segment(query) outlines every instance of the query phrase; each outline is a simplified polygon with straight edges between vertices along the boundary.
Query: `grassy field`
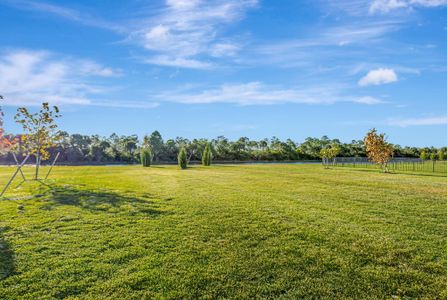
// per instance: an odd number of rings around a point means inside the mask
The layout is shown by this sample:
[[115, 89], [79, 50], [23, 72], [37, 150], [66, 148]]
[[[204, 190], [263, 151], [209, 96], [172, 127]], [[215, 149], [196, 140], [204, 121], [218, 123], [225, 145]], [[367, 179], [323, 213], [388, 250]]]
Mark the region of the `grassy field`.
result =
[[[58, 167], [45, 185], [31, 182], [10, 191], [0, 203], [0, 299], [76, 298], [87, 299], [128, 299], [161, 298], [193, 299], [232, 298], [365, 298], [372, 299], [395, 298], [447, 298], [447, 178], [439, 176], [382, 173], [341, 168], [325, 170], [319, 165], [253, 165], [249, 166], [230, 166], [194, 167], [182, 172], [174, 166], [148, 168], [130, 167]], [[13, 168], [1, 167], [0, 182], [5, 182]]]

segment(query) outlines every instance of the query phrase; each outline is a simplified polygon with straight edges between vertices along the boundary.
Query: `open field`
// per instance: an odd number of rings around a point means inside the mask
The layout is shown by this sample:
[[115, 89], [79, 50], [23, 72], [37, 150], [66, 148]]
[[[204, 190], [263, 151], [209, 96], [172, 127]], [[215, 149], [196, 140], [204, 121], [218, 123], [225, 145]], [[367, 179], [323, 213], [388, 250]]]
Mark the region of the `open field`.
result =
[[[182, 172], [172, 165], [144, 169], [140, 167], [57, 167], [47, 185], [28, 183], [16, 190], [10, 190], [0, 204], [0, 299], [74, 298], [88, 299], [195, 298], [357, 298], [379, 299], [395, 297], [447, 298], [447, 178], [440, 176], [389, 174], [340, 168], [325, 170], [319, 165], [252, 165], [248, 166], [230, 166], [194, 167]], [[4, 183], [13, 168], [1, 167], [0, 180]]]

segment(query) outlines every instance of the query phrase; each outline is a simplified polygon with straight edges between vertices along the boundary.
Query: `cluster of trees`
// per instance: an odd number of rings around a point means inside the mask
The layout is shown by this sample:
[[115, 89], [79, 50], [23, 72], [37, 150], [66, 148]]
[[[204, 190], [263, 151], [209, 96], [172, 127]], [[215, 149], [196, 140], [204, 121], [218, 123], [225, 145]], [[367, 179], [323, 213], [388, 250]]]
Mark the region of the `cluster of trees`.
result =
[[434, 149], [430, 150], [424, 149], [421, 151], [420, 158], [423, 160], [438, 160], [442, 161], [445, 160], [447, 153], [447, 152], [445, 149], [445, 148], [438, 149], [440, 150]]
[[[157, 130], [140, 141], [137, 135], [121, 136], [114, 134], [108, 137], [103, 137], [96, 135], [69, 134], [61, 131], [57, 145], [49, 148], [48, 151], [51, 157], [60, 152], [59, 162], [74, 163], [136, 163], [140, 162], [143, 148], [147, 149], [153, 162], [157, 163], [166, 162], [176, 162], [181, 149], [185, 149], [188, 161], [202, 161], [202, 154], [208, 144], [210, 155], [214, 161], [276, 161], [299, 160], [314, 160], [321, 159], [323, 149], [331, 148], [337, 149], [337, 157], [367, 157], [364, 141], [356, 140], [349, 143], [343, 143], [337, 139], [331, 139], [325, 136], [321, 138], [308, 138], [300, 144], [289, 139], [282, 141], [275, 137], [270, 139], [254, 140], [244, 137], [231, 141], [222, 135], [213, 140], [201, 139], [195, 139], [191, 140], [179, 137], [165, 140]], [[430, 148], [402, 147], [398, 145], [393, 145], [395, 157], [411, 157], [418, 158], [425, 152], [429, 160], [431, 153], [445, 153], [447, 148], [438, 149]], [[3, 157], [3, 161], [15, 162], [10, 155]], [[22, 143], [22, 139], [18, 136], [18, 144]], [[445, 156], [437, 154], [438, 159]]]

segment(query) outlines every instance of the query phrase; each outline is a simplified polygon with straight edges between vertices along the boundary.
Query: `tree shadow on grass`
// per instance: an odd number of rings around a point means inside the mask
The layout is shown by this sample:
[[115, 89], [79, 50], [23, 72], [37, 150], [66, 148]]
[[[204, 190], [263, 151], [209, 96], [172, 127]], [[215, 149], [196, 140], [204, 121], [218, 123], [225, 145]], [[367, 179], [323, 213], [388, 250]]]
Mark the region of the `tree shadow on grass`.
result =
[[7, 229], [5, 228], [0, 228], [0, 281], [4, 279], [14, 273], [15, 267], [14, 253], [13, 252], [8, 242], [3, 238], [3, 234], [2, 233]]
[[79, 207], [92, 212], [103, 213], [125, 214], [130, 215], [141, 215], [155, 217], [170, 213], [160, 209], [161, 203], [156, 202], [157, 198], [153, 195], [146, 193], [140, 197], [125, 195], [105, 189], [91, 190], [83, 189], [67, 185], [61, 186], [44, 184], [49, 189], [41, 196], [47, 203], [41, 208], [45, 210], [52, 210], [55, 206], [66, 205]]

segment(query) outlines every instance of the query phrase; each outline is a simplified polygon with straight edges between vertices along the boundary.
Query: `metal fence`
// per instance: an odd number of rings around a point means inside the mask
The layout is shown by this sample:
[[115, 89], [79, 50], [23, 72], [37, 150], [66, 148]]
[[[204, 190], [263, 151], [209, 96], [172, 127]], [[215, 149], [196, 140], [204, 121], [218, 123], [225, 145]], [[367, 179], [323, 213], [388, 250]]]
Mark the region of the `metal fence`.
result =
[[[423, 172], [434, 173], [447, 173], [447, 161], [424, 160], [417, 158], [394, 158], [388, 163], [388, 168], [393, 171]], [[381, 166], [369, 162], [367, 158], [363, 157], [339, 157], [334, 159], [333, 165], [340, 167], [362, 168], [373, 169], [379, 169]]]

